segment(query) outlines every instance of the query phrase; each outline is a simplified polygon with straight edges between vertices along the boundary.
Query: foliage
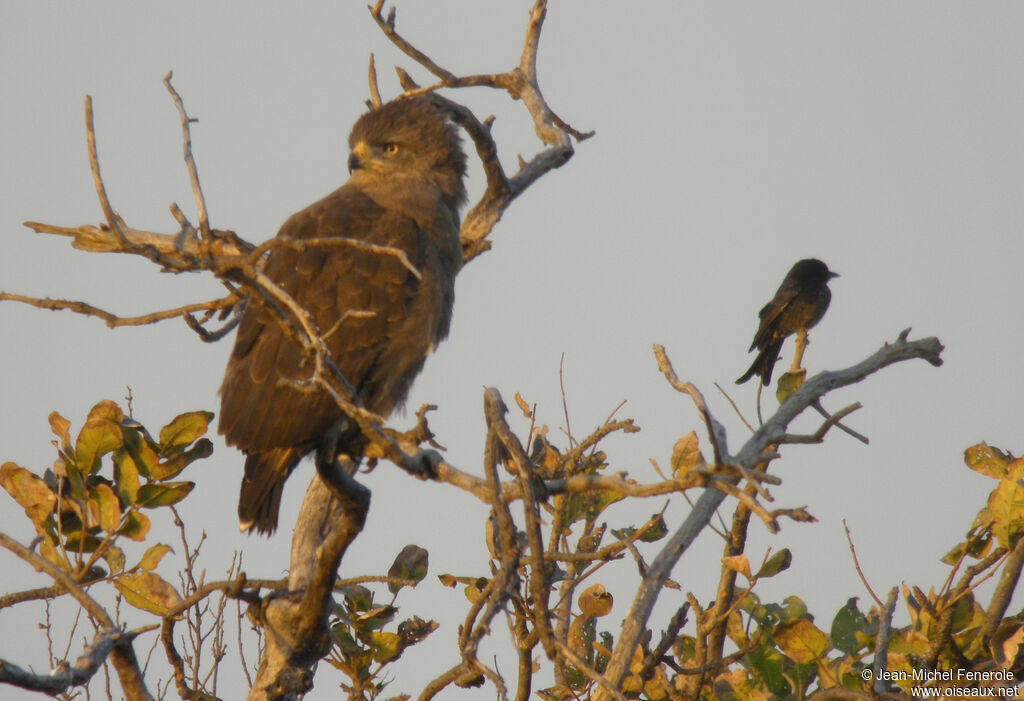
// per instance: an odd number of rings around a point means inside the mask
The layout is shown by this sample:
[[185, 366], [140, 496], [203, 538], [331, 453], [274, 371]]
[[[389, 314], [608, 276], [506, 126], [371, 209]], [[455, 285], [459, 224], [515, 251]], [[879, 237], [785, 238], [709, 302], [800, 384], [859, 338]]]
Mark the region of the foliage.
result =
[[[1024, 476], [1024, 460], [982, 443], [965, 450], [966, 466], [997, 483], [963, 539], [943, 559], [952, 570], [939, 590], [902, 586], [910, 625], [891, 629], [891, 615], [879, 601], [865, 611], [852, 597], [823, 629], [796, 594], [777, 602], [763, 601], [754, 590], [761, 579], [785, 575], [795, 556], [782, 548], [754, 567], [742, 551], [721, 558], [721, 580], [737, 584], [726, 601], [699, 602], [692, 593], [655, 644], [656, 630], [647, 630], [621, 685], [622, 696], [656, 701], [712, 695], [724, 699], [805, 698], [820, 690], [911, 692], [912, 687], [948, 685], [956, 670], [1023, 672], [1024, 614], [1005, 617], [995, 601], [987, 608], [975, 597], [977, 583], [1022, 561], [1012, 558], [1024, 529], [1019, 482]], [[171, 548], [162, 542], [149, 545], [129, 568], [123, 548], [133, 541], [145, 542], [150, 531], [149, 513], [186, 499], [193, 483], [176, 479], [188, 464], [211, 453], [210, 442], [204, 438], [212, 414], [192, 411], [174, 418], [155, 438], [110, 400], [92, 408], [73, 442], [70, 422], [55, 412], [50, 417], [58, 455], [54, 468], [39, 476], [10, 462], [3, 465], [0, 483], [23, 509], [39, 538], [39, 554], [83, 585], [111, 582], [127, 603], [160, 619], [183, 600], [177, 589], [153, 571]], [[668, 530], [662, 514], [655, 514], [644, 523], [611, 527], [611, 507], [626, 497], [612, 490], [596, 490], [586, 495], [560, 494], [542, 503], [548, 527], [543, 575], [551, 599], [574, 602], [545, 611], [550, 626], [578, 662], [554, 665], [555, 684], [537, 692], [544, 699], [586, 698], [594, 692], [616, 642], [617, 633], [600, 625], [613, 609], [612, 581], [600, 582], [601, 567], [628, 554], [645, 567], [641, 549], [661, 542]], [[326, 660], [347, 677], [341, 685], [351, 699], [377, 699], [392, 681], [403, 651], [427, 638], [439, 624], [414, 616], [399, 621], [395, 601], [403, 588], [423, 582], [429, 568], [427, 551], [411, 544], [398, 554], [386, 577], [369, 579], [386, 584], [392, 600], [380, 604], [369, 587], [340, 582], [330, 616], [331, 649]], [[537, 601], [530, 588], [537, 580], [536, 562], [527, 556], [529, 535], [521, 530], [516, 533], [517, 576], [506, 579], [506, 618], [518, 648], [529, 652], [536, 644]], [[605, 454], [596, 447], [605, 433], [564, 450], [552, 444], [545, 426], [533, 429], [531, 458], [546, 481], [561, 480], [574, 475], [598, 475], [610, 470]], [[499, 582], [506, 553], [494, 528], [488, 536], [492, 557], [486, 575], [439, 575], [442, 585], [462, 588], [469, 602], [471, 624]], [[668, 461], [677, 477], [705, 463], [694, 433], [678, 440]], [[461, 686], [478, 685], [485, 676], [480, 672], [461, 677]], [[999, 683], [980, 677], [956, 681], [960, 686]], [[887, 646], [884, 667], [876, 667], [880, 642]], [[667, 587], [678, 591], [684, 584], [669, 581]], [[540, 668], [535, 657], [531, 677]]]
[[203, 436], [213, 415], [208, 412], [191, 412], [179, 415], [160, 430], [158, 441], [111, 400], [102, 400], [91, 409], [75, 440], [71, 440], [71, 422], [55, 411], [49, 417], [58, 454], [52, 469], [48, 469], [40, 476], [9, 461], [0, 468], [0, 484], [25, 511], [39, 538], [39, 554], [81, 584], [106, 580], [113, 584], [131, 606], [161, 615], [182, 600], [176, 589], [153, 571], [171, 548], [159, 542], [148, 547], [131, 566], [127, 566], [126, 541], [145, 542], [152, 524], [147, 512], [172, 507], [190, 494], [194, 482], [174, 480], [191, 463], [212, 454], [212, 443]]

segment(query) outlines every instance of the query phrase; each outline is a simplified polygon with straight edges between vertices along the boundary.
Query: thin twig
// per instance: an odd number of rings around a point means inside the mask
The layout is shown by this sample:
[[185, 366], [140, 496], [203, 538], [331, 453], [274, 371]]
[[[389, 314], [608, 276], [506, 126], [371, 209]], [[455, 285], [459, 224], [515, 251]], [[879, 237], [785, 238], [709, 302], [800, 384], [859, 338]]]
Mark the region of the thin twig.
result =
[[171, 81], [174, 72], [170, 71], [163, 79], [164, 84], [171, 95], [181, 119], [182, 129], [182, 138], [184, 157], [191, 185], [199, 223], [199, 228], [201, 235], [201, 244], [208, 242], [210, 238], [210, 229], [205, 197], [201, 189], [198, 172], [192, 152], [190, 124], [198, 120], [188, 117], [182, 98], [173, 86]]
[[842, 521], [848, 544], [856, 571], [861, 581], [872, 598], [881, 610], [885, 605], [876, 594], [868, 582], [861, 568], [855, 547], [852, 541], [852, 536], [845, 519]]

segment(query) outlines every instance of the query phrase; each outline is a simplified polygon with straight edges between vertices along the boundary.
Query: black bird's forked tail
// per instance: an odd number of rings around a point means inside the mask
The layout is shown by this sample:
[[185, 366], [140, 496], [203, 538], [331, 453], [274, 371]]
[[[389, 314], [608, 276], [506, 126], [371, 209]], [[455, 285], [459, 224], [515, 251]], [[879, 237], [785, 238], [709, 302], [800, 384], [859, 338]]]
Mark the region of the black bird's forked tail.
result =
[[736, 380], [736, 384], [743, 384], [753, 377], [758, 376], [761, 378], [762, 384], [766, 387], [770, 386], [773, 370], [782, 349], [782, 342], [776, 344], [772, 344], [761, 350], [750, 367], [743, 376]]

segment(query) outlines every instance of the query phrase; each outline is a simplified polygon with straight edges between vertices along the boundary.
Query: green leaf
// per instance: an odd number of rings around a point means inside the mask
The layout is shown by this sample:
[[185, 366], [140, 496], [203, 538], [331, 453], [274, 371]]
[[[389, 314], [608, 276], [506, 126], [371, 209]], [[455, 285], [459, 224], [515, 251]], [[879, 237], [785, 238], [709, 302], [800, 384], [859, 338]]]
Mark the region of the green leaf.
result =
[[346, 626], [342, 624], [334, 624], [330, 630], [331, 636], [333, 641], [344, 654], [351, 655], [359, 652], [362, 649], [356, 641], [348, 631]]
[[591, 492], [570, 494], [566, 500], [566, 513], [565, 524], [570, 526], [577, 521], [584, 520], [589, 523], [594, 523], [606, 507], [624, 498], [622, 493], [609, 490], [596, 490]]
[[0, 467], [0, 484], [23, 509], [36, 528], [37, 532], [41, 532], [44, 523], [53, 511], [56, 503], [56, 496], [43, 480], [37, 477], [28, 470], [8, 461]]
[[169, 552], [174, 552], [170, 546], [163, 544], [156, 544], [147, 549], [140, 561], [133, 569], [137, 568], [146, 571], [150, 571], [156, 568], [163, 557]]
[[[655, 542], [667, 535], [668, 528], [661, 513], [651, 515], [653, 516], [639, 528], [630, 526], [620, 529], [612, 529], [612, 534], [617, 537], [628, 540], [637, 540], [648, 543]], [[636, 533], [639, 531], [640, 534], [637, 538]]]
[[398, 656], [401, 651], [400, 644], [401, 640], [397, 634], [388, 632], [376, 631], [369, 635], [367, 641], [371, 647], [371, 652], [373, 659], [379, 663], [383, 663], [393, 659]]
[[102, 545], [103, 540], [91, 534], [83, 534], [81, 530], [71, 534], [66, 534], [66, 538], [64, 546], [65, 550], [69, 552], [80, 553], [93, 553]]
[[855, 658], [865, 646], [867, 636], [873, 636], [869, 622], [862, 612], [857, 607], [857, 597], [849, 599], [844, 607], [839, 610], [833, 620], [830, 633], [834, 647]]
[[149, 478], [159, 462], [159, 457], [156, 452], [156, 446], [150, 442], [149, 438], [137, 429], [129, 427], [123, 429], [124, 437], [124, 450], [127, 454], [128, 459], [134, 464], [135, 471]]
[[776, 393], [776, 397], [780, 405], [784, 404], [802, 385], [806, 376], [806, 370], [802, 369], [794, 373], [788, 372], [779, 377]]
[[369, 610], [373, 604], [373, 594], [368, 588], [360, 585], [348, 585], [340, 588], [340, 592], [344, 595], [347, 609], [351, 612], [361, 612]]
[[167, 483], [143, 485], [139, 490], [136, 503], [143, 508], [155, 508], [173, 505], [185, 498], [195, 486], [195, 482], [165, 482]]
[[777, 626], [773, 632], [772, 636], [776, 644], [786, 656], [796, 662], [804, 664], [810, 664], [821, 660], [828, 646], [828, 637], [810, 621], [806, 619], [795, 619], [786, 621]]
[[396, 607], [388, 605], [373, 608], [353, 618], [353, 626], [360, 634], [381, 628], [392, 620], [398, 610]]
[[181, 414], [176, 417], [168, 424], [161, 429], [159, 436], [161, 454], [170, 455], [177, 449], [182, 449], [204, 435], [208, 429], [209, 422], [213, 419], [213, 413], [204, 411], [194, 411]]
[[[388, 577], [407, 580], [412, 580], [418, 583], [424, 579], [428, 570], [428, 551], [414, 544], [406, 545], [395, 559], [388, 572]], [[388, 588], [393, 594], [398, 592], [405, 585], [389, 581]]]
[[92, 488], [90, 500], [95, 506], [97, 512], [100, 528], [104, 531], [109, 533], [115, 531], [119, 526], [122, 518], [121, 505], [117, 495], [108, 485], [100, 483]]
[[766, 578], [771, 577], [789, 568], [792, 562], [792, 552], [787, 548], [783, 548], [768, 559], [761, 567], [756, 576], [760, 578]]
[[782, 620], [787, 620], [809, 618], [808, 608], [805, 602], [795, 595], [787, 596], [783, 601], [785, 605], [781, 610], [781, 616]]
[[764, 685], [776, 698], [783, 699], [790, 697], [791, 687], [784, 675], [785, 659], [779, 651], [766, 645], [754, 649], [747, 657], [751, 667]]
[[182, 599], [175, 589], [167, 582], [151, 571], [137, 574], [125, 575], [115, 580], [114, 584], [124, 597], [126, 602], [135, 607], [162, 616], [166, 615], [170, 609], [181, 603]]
[[177, 454], [165, 461], [159, 463], [151, 468], [150, 473], [151, 478], [160, 481], [175, 477], [190, 464], [199, 459], [209, 457], [213, 451], [213, 443], [207, 439], [201, 439], [190, 449]]

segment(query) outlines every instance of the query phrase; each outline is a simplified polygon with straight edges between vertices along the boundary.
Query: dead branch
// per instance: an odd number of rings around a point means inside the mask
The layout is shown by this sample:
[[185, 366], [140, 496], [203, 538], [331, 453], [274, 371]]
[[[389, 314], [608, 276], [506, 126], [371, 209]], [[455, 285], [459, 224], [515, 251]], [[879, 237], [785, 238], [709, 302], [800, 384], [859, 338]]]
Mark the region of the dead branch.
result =
[[84, 653], [87, 657], [87, 664], [102, 650], [104, 657], [96, 662], [97, 666], [108, 657], [114, 665], [126, 697], [130, 701], [154, 701], [146, 688], [143, 675], [131, 645], [134, 635], [125, 634], [116, 626], [104, 608], [84, 591], [67, 573], [6, 535], [0, 532], [0, 544], [25, 561], [38, 571], [43, 572], [69, 593], [98, 623], [101, 633], [105, 631], [108, 636], [117, 636], [107, 644], [100, 645], [95, 642], [91, 653]]
[[370, 9], [371, 16], [388, 39], [403, 52], [439, 79], [438, 83], [422, 88], [399, 69], [404, 89], [410, 94], [428, 92], [443, 88], [487, 87], [506, 91], [514, 100], [522, 101], [534, 121], [535, 132], [546, 148], [520, 167], [517, 174], [508, 179], [497, 157], [497, 150], [490, 133], [489, 122], [481, 123], [467, 108], [435, 95], [440, 104], [450, 109], [456, 122], [465, 128], [475, 143], [486, 173], [488, 184], [485, 193], [466, 215], [461, 228], [464, 261], [468, 261], [491, 248], [487, 237], [512, 201], [544, 174], [565, 164], [574, 153], [570, 136], [578, 142], [590, 137], [594, 132], [584, 133], [574, 129], [552, 111], [542, 95], [536, 69], [540, 36], [546, 14], [546, 0], [536, 0], [531, 10], [523, 47], [517, 66], [505, 73], [472, 75], [460, 77], [442, 67], [396, 31], [396, 11], [392, 7], [385, 18], [383, 0], [379, 0]]
[[192, 152], [190, 124], [199, 120], [188, 117], [183, 101], [180, 95], [171, 83], [173, 71], [169, 71], [162, 81], [171, 95], [180, 117], [182, 126], [182, 134], [183, 154], [190, 180], [199, 221], [201, 237], [199, 245], [204, 246], [210, 239], [210, 233], [209, 220], [204, 196], [200, 184], [198, 172]]
[[885, 690], [886, 684], [882, 678], [887, 664], [887, 653], [893, 615], [898, 598], [898, 587], [893, 587], [889, 593], [884, 607], [879, 609], [879, 624], [875, 642], [875, 656], [872, 668], [874, 682], [873, 689], [876, 693]]
[[102, 627], [96, 634], [91, 643], [85, 646], [82, 653], [71, 666], [65, 661], [61, 661], [55, 670], [48, 674], [34, 674], [0, 658], [0, 683], [5, 683], [25, 689], [55, 695], [65, 693], [73, 686], [86, 685], [106, 660], [113, 648], [126, 635], [121, 630]]
[[[847, 369], [834, 372], [823, 372], [806, 381], [747, 441], [735, 456], [729, 456], [723, 439], [720, 445], [723, 461], [736, 463], [753, 471], [764, 459], [764, 454], [771, 446], [780, 444], [787, 435], [786, 429], [791, 422], [814, 402], [833, 390], [856, 383], [893, 364], [913, 359], [922, 359], [936, 367], [942, 364], [941, 355], [943, 348], [937, 338], [932, 337], [908, 342], [909, 329], [902, 331], [894, 343], [886, 344], [867, 359]], [[719, 489], [707, 489], [700, 497], [689, 515], [663, 546], [643, 578], [605, 671], [605, 676], [617, 687], [621, 684], [661, 589], [679, 559], [713, 517], [715, 511], [726, 496]], [[594, 701], [606, 701], [609, 697], [602, 687], [595, 691]]]
[[35, 298], [12, 293], [0, 292], [0, 301], [15, 301], [39, 308], [50, 310], [67, 310], [78, 314], [100, 318], [111, 328], [123, 326], [136, 326], [149, 324], [177, 317], [187, 317], [193, 313], [203, 311], [214, 311], [229, 308], [240, 301], [237, 296], [230, 295], [219, 299], [185, 305], [172, 309], [164, 310], [133, 317], [121, 317], [113, 313], [80, 301], [45, 298]]

